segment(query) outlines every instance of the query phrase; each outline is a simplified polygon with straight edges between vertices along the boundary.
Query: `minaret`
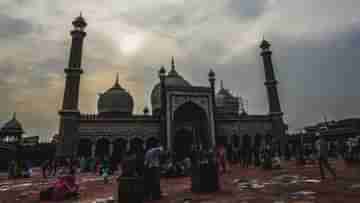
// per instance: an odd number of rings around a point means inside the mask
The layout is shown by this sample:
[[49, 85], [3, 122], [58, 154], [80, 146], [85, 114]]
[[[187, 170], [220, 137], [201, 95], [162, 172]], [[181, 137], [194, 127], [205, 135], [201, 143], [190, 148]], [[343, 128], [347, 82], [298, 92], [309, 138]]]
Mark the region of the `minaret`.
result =
[[273, 65], [271, 57], [272, 53], [269, 48], [271, 46], [269, 42], [265, 40], [263, 40], [260, 46], [262, 50], [261, 55], [263, 60], [265, 75], [265, 84], [267, 91], [268, 100], [269, 106], [269, 113], [271, 117], [273, 125], [272, 131], [272, 135], [275, 139], [277, 136], [280, 146], [280, 151], [284, 156], [285, 138], [285, 128], [282, 116], [284, 115], [281, 109], [277, 88], [277, 84], [278, 82], [275, 77]]
[[79, 101], [79, 97], [80, 75], [84, 72], [81, 68], [82, 53], [83, 41], [86, 34], [84, 30], [87, 24], [81, 14], [72, 22], [74, 28], [70, 33], [72, 37], [72, 42], [71, 46], [69, 62], [68, 67], [64, 71], [66, 76], [65, 83], [64, 96], [63, 101], [62, 108], [59, 112], [60, 118], [60, 125], [59, 129], [60, 141], [57, 151], [57, 156], [71, 156], [76, 154], [77, 145], [78, 121], [80, 114], [78, 107]]
[[278, 82], [275, 77], [272, 61], [271, 57], [272, 53], [269, 49], [271, 45], [265, 40], [263, 40], [260, 46], [262, 50], [261, 55], [263, 59], [265, 74], [265, 85], [267, 89], [268, 98], [269, 106], [269, 110], [270, 114], [280, 114], [282, 115], [277, 88], [277, 84]]
[[167, 137], [166, 117], [166, 103], [167, 105], [166, 96], [166, 84], [165, 86], [166, 71], [164, 67], [165, 66], [162, 66], [159, 71], [158, 74], [160, 81], [160, 90], [161, 106], [159, 118], [160, 120], [160, 141], [162, 146], [166, 149], [167, 149], [168, 145], [169, 145]]
[[208, 80], [210, 84], [211, 93], [211, 97], [212, 109], [213, 125], [213, 130], [214, 134], [212, 142], [212, 147], [216, 146], [216, 141], [215, 141], [217, 134], [217, 127], [216, 116], [217, 114], [216, 109], [215, 92], [215, 85], [216, 77], [215, 72], [211, 69], [210, 68], [208, 75]]

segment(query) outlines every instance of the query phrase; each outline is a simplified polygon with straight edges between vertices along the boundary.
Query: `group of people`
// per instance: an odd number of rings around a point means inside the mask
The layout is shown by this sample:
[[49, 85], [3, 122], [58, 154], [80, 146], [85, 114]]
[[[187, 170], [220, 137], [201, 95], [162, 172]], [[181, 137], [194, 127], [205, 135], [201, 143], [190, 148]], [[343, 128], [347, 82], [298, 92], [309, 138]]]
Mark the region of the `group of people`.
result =
[[345, 160], [349, 161], [350, 162], [360, 162], [360, 137], [356, 137], [358, 138], [353, 138], [348, 140], [345, 144], [344, 155]]
[[164, 154], [163, 148], [160, 146], [158, 141], [154, 141], [148, 145], [145, 151], [140, 148], [128, 151], [121, 164], [122, 171], [121, 172], [121, 177], [136, 177], [143, 180], [144, 191], [143, 195], [145, 199], [157, 200], [161, 198], [160, 182], [161, 170], [162, 159]]
[[[160, 177], [163, 176], [191, 175], [191, 171], [194, 157], [186, 157], [182, 160], [177, 160], [169, 153], [165, 152], [157, 140], [148, 144], [147, 149], [140, 148], [132, 148], [132, 150], [128, 151], [121, 161], [121, 177], [140, 177], [144, 182], [144, 197], [147, 199], [156, 200], [161, 198]], [[50, 194], [56, 199], [63, 198], [70, 194], [73, 195], [78, 192], [78, 186], [75, 181], [75, 175], [76, 171], [85, 172], [92, 172], [106, 177], [118, 170], [118, 161], [104, 157], [100, 159], [82, 157], [78, 159], [52, 159], [44, 162], [42, 166], [42, 171], [43, 177], [53, 176], [57, 177], [55, 184], [47, 190], [43, 192], [43, 197]], [[243, 144], [239, 151], [229, 150], [226, 146], [221, 145], [216, 148], [214, 156], [218, 167], [218, 172], [227, 172], [229, 168], [228, 160], [238, 164], [247, 169], [250, 165], [259, 166], [266, 168], [281, 168], [281, 163], [280, 154], [275, 150], [274, 143], [270, 142], [261, 143], [255, 143], [252, 148], [250, 142], [250, 137], [245, 137]], [[329, 171], [336, 180], [336, 172], [330, 165], [328, 161], [329, 156], [328, 143], [323, 135], [319, 135], [315, 145], [316, 158], [318, 161], [321, 178], [325, 179], [325, 168]], [[20, 163], [12, 161], [9, 168], [9, 177], [31, 177], [31, 165], [28, 161]]]
[[[242, 145], [240, 149], [236, 150], [230, 146], [231, 147], [223, 147], [218, 150], [222, 155], [218, 158], [219, 167], [225, 171], [227, 167], [226, 160], [229, 160], [234, 163], [239, 163], [242, 167], [247, 168], [252, 165], [256, 167], [262, 166], [265, 169], [279, 169], [283, 167], [282, 161], [285, 156], [281, 156], [279, 148], [279, 143], [276, 143], [271, 140], [265, 140], [265, 142], [261, 142], [255, 138], [253, 145], [251, 143], [249, 135], [244, 135]], [[319, 134], [314, 145], [312, 152], [307, 157], [313, 163], [317, 162], [319, 165], [321, 179], [325, 179], [325, 169], [327, 169], [336, 180], [336, 172], [331, 166], [328, 161], [330, 153], [333, 152], [329, 148], [329, 143], [326, 138], [323, 134]], [[300, 149], [304, 149], [304, 146], [299, 146], [297, 151], [296, 149], [296, 153], [290, 153], [288, 150], [286, 155], [288, 160], [289, 158], [294, 157], [300, 162], [305, 164], [305, 151]], [[354, 155], [357, 147], [353, 147], [352, 151]], [[359, 152], [360, 155], [360, 149]]]
[[[44, 190], [40, 192], [40, 200], [50, 200], [61, 201], [70, 198], [79, 196], [79, 186], [76, 182], [76, 177], [75, 175], [76, 171], [76, 167], [73, 160], [69, 159], [61, 159], [59, 160], [54, 160], [46, 161], [43, 166], [43, 174], [46, 179], [46, 173], [48, 169], [49, 174], [53, 174], [56, 178], [55, 182], [51, 186]], [[56, 169], [59, 167], [59, 170]]]
[[171, 157], [167, 157], [169, 158], [166, 158], [164, 164], [162, 164], [161, 169], [161, 174], [166, 177], [171, 177], [188, 176], [190, 175], [191, 163], [190, 157], [187, 157], [182, 160], [177, 160], [177, 161]]

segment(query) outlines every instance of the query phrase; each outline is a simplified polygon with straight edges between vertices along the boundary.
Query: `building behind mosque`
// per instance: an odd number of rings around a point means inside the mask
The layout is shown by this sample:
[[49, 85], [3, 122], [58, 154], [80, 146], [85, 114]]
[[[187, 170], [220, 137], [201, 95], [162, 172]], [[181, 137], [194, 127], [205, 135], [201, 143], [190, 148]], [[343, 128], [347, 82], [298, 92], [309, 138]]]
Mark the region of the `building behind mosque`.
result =
[[158, 140], [168, 150], [175, 153], [178, 158], [185, 158], [194, 148], [203, 149], [211, 149], [217, 145], [222, 144], [237, 149], [241, 148], [242, 136], [248, 133], [252, 138], [256, 137], [263, 141], [265, 137], [271, 137], [281, 150], [285, 142], [285, 129], [277, 89], [277, 83], [272, 66], [270, 45], [267, 41], [263, 40], [260, 47], [264, 64], [265, 76], [265, 85], [268, 95], [269, 113], [262, 115], [252, 115], [245, 112], [242, 103], [229, 90], [224, 88], [222, 84], [220, 90], [216, 92], [215, 87], [216, 75], [211, 69], [208, 74], [204, 73], [204, 77], [208, 77], [209, 83], [202, 86], [195, 86], [189, 81], [182, 77], [172, 57], [170, 70], [167, 72], [163, 66], [158, 72], [159, 82], [154, 87], [151, 93], [151, 114], [145, 106], [143, 114], [133, 114], [134, 100], [128, 91], [120, 84], [117, 76], [112, 87], [100, 95], [97, 102], [97, 114], [89, 114], [79, 111], [79, 88], [82, 71], [81, 64], [83, 43], [86, 35], [85, 28], [87, 24], [81, 15], [72, 22], [74, 28], [71, 32], [72, 42], [68, 67], [65, 70], [65, 87], [62, 108], [59, 112], [60, 118], [59, 133], [56, 138], [57, 142], [57, 152], [59, 156], [72, 156], [70, 155], [101, 157], [114, 155], [119, 157], [127, 150], [135, 149], [146, 146], [149, 142]]

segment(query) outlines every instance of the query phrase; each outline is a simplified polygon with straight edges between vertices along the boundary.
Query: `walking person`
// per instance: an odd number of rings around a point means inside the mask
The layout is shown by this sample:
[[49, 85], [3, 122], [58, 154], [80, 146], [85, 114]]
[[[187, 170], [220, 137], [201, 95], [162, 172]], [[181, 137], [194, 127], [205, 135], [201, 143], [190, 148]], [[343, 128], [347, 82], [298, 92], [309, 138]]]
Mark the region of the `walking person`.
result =
[[328, 160], [328, 144], [323, 134], [321, 133], [319, 133], [319, 138], [316, 145], [317, 146], [318, 156], [319, 167], [320, 169], [321, 179], [323, 180], [325, 179], [324, 168], [325, 167], [333, 176], [335, 181], [336, 179], [336, 175], [335, 170], [331, 168], [329, 163]]

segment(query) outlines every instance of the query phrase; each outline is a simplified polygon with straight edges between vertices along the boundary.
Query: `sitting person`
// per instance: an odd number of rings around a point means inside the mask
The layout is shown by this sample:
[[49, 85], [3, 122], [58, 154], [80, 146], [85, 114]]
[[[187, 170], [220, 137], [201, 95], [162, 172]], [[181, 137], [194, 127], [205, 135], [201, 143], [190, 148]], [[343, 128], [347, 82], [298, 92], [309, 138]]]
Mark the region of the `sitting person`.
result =
[[184, 162], [184, 172], [186, 176], [189, 176], [191, 172], [191, 161], [189, 157], [186, 157], [183, 162]]
[[43, 200], [52, 200], [59, 201], [67, 199], [72, 197], [76, 197], [78, 194], [79, 186], [76, 182], [75, 176], [72, 172], [70, 175], [63, 175], [58, 177], [53, 186], [44, 191], [43, 190], [40, 194], [40, 199]]
[[272, 166], [273, 164], [273, 169], [281, 169], [281, 162], [280, 158], [278, 154], [277, 153], [273, 159], [273, 163]]
[[107, 184], [109, 182], [109, 178], [110, 170], [109, 168], [103, 168], [102, 171], [102, 176], [105, 184]]

